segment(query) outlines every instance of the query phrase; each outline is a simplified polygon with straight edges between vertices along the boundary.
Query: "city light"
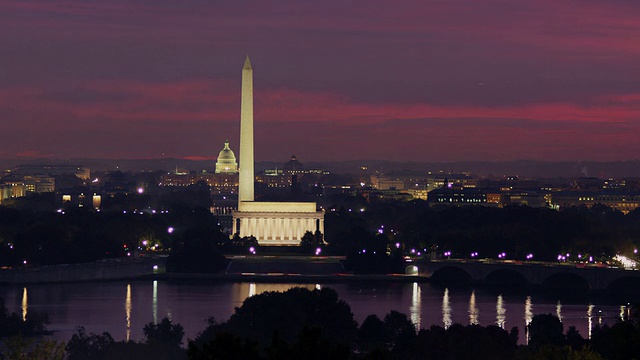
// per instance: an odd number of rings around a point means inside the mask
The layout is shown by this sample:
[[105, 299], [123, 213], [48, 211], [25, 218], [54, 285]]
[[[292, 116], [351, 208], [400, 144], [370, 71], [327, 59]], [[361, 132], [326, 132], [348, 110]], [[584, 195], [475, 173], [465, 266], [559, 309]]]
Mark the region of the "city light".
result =
[[174, 228], [172, 227], [168, 227], [167, 231], [170, 235], [171, 234], [174, 232]]
[[637, 264], [636, 261], [633, 260], [625, 256], [617, 254], [613, 259], [621, 263], [624, 268], [624, 269], [629, 270], [636, 268]]

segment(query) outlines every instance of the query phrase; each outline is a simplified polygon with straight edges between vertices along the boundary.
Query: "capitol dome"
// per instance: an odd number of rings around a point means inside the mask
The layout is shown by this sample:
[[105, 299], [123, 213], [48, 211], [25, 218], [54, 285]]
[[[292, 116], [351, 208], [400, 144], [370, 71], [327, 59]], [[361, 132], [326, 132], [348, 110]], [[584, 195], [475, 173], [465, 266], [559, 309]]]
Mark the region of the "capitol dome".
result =
[[285, 172], [294, 173], [299, 173], [304, 171], [304, 167], [303, 164], [298, 161], [296, 156], [292, 155], [289, 161], [285, 163], [283, 169]]
[[238, 172], [238, 166], [234, 152], [230, 148], [228, 139], [225, 140], [224, 148], [220, 152], [218, 156], [215, 168], [215, 173], [226, 174], [234, 174]]

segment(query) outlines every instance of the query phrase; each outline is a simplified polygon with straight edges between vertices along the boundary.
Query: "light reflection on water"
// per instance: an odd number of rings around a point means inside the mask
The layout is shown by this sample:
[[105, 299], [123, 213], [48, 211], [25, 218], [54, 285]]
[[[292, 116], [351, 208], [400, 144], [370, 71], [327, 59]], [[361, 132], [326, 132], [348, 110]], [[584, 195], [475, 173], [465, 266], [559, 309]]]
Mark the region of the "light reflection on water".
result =
[[21, 304], [22, 316], [22, 320], [25, 321], [26, 321], [28, 309], [28, 304], [27, 287], [24, 287], [23, 290], [22, 300]]
[[448, 288], [445, 288], [442, 301], [442, 318], [443, 326], [446, 330], [447, 329], [452, 325], [451, 307], [449, 301], [449, 292]]
[[410, 319], [413, 324], [418, 331], [421, 326], [421, 291], [420, 286], [417, 282], [413, 282], [412, 297], [410, 312]]
[[248, 297], [268, 291], [284, 291], [295, 286], [302, 286], [309, 289], [328, 287], [335, 289], [342, 300], [349, 304], [356, 320], [360, 323], [371, 313], [383, 318], [390, 310], [397, 310], [405, 313], [416, 328], [427, 328], [433, 325], [448, 327], [454, 323], [488, 325], [495, 324], [507, 330], [517, 325], [521, 331], [521, 343], [527, 342], [528, 332], [525, 326], [530, 322], [534, 314], [554, 313], [560, 315], [566, 329], [570, 326], [575, 326], [581, 334], [590, 336], [595, 322], [612, 324], [627, 315], [630, 309], [623, 305], [593, 305], [586, 302], [574, 304], [536, 298], [535, 307], [531, 296], [515, 295], [496, 295], [479, 290], [442, 288], [426, 283], [381, 283], [293, 284], [262, 283], [182, 284], [159, 281], [121, 282], [41, 285], [31, 285], [27, 287], [0, 287], [0, 294], [10, 312], [22, 313], [23, 319], [32, 311], [48, 313], [52, 323], [47, 327], [55, 332], [54, 337], [67, 341], [75, 331], [76, 326], [85, 326], [87, 332], [101, 333], [106, 331], [112, 334], [116, 340], [128, 339], [139, 340], [143, 338], [142, 329], [147, 322], [158, 322], [165, 316], [184, 326], [187, 338], [193, 338], [206, 327], [205, 319], [213, 315], [219, 322], [226, 321], [233, 312]]
[[556, 316], [560, 321], [561, 322], [563, 321], [562, 314], [562, 305], [559, 299], [556, 306]]
[[132, 340], [131, 339], [131, 317], [132, 309], [131, 288], [131, 284], [127, 284], [126, 294], [125, 301], [125, 306], [126, 328], [126, 341]]
[[152, 306], [153, 320], [154, 324], [158, 324], [158, 284], [157, 280], [153, 280], [153, 285]]
[[503, 299], [503, 295], [501, 294], [497, 296], [496, 307], [496, 325], [503, 329], [505, 328], [506, 318], [506, 310], [504, 306]]
[[471, 295], [470, 296], [468, 313], [469, 311], [469, 324], [472, 325], [478, 325], [479, 323], [478, 318], [479, 314], [479, 310], [477, 306], [476, 305], [476, 300], [475, 291], [472, 291]]
[[527, 296], [525, 299], [524, 319], [525, 321], [525, 342], [527, 345], [530, 339], [530, 335], [528, 326], [531, 322], [533, 317], [533, 308], [531, 296]]

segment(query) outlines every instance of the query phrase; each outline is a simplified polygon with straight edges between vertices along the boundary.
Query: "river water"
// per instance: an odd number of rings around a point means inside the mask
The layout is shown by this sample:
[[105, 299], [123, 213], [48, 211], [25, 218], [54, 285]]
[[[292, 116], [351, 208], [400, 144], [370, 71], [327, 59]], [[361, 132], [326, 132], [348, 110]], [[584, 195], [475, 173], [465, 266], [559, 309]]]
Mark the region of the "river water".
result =
[[370, 314], [376, 314], [382, 319], [392, 309], [406, 314], [417, 328], [427, 328], [433, 325], [448, 326], [454, 323], [487, 325], [496, 324], [508, 330], [515, 326], [520, 328], [520, 343], [526, 342], [525, 326], [535, 314], [554, 314], [562, 320], [564, 327], [575, 326], [583, 337], [589, 337], [595, 324], [613, 324], [629, 314], [628, 304], [619, 299], [581, 297], [563, 301], [557, 296], [532, 293], [502, 294], [498, 291], [468, 288], [448, 288], [427, 283], [379, 282], [317, 284], [263, 283], [181, 283], [149, 280], [149, 281], [58, 284], [0, 287], [0, 297], [4, 298], [8, 310], [25, 316], [32, 311], [48, 313], [50, 321], [48, 328], [54, 332], [53, 338], [68, 341], [78, 326], [84, 326], [87, 332], [108, 332], [117, 340], [141, 340], [145, 323], [161, 321], [165, 316], [185, 327], [186, 338], [193, 338], [206, 327], [205, 319], [211, 316], [224, 322], [247, 297], [266, 291], [284, 291], [297, 285], [311, 289], [326, 286], [334, 289], [350, 306], [356, 320], [359, 324]]

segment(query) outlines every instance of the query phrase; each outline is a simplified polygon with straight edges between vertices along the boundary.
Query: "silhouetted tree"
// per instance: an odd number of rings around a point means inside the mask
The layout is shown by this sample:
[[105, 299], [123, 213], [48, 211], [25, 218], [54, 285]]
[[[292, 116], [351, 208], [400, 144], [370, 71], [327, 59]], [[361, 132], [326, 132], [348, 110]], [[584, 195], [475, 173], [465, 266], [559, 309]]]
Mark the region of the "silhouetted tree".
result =
[[528, 325], [530, 337], [529, 345], [533, 347], [543, 346], [548, 344], [553, 345], [562, 345], [565, 343], [566, 339], [563, 333], [563, 325], [557, 317], [550, 314], [539, 314], [534, 316]]
[[158, 342], [170, 346], [179, 347], [182, 343], [184, 335], [184, 328], [179, 324], [174, 324], [167, 318], [163, 318], [160, 323], [149, 322], [144, 326], [143, 331], [145, 335], [147, 344]]

